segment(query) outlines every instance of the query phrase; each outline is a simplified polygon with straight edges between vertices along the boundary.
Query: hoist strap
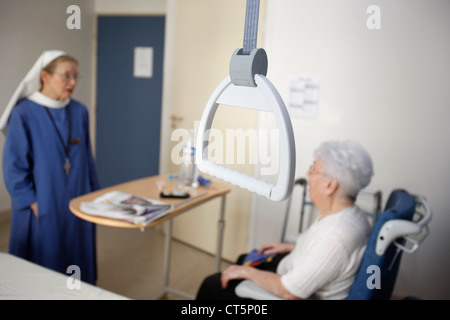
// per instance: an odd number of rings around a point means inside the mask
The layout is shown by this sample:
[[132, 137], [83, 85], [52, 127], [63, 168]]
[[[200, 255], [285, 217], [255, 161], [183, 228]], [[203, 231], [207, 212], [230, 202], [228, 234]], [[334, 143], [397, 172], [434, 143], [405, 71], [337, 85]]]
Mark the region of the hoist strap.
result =
[[257, 40], [258, 26], [259, 12], [260, 0], [247, 0], [246, 9], [246, 13], [244, 35], [243, 50], [243, 54], [248, 55], [252, 52], [251, 51], [257, 47]]

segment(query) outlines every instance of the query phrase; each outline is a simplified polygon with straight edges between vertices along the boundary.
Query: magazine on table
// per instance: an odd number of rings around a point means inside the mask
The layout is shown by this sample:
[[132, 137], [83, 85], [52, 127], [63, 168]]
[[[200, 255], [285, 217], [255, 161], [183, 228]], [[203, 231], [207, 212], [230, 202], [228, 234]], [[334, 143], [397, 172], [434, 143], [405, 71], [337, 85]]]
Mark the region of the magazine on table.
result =
[[111, 191], [97, 198], [91, 202], [82, 202], [80, 208], [84, 212], [91, 215], [106, 217], [127, 221], [131, 223], [145, 225], [165, 215], [171, 211], [172, 206], [164, 202], [134, 195], [119, 191]]

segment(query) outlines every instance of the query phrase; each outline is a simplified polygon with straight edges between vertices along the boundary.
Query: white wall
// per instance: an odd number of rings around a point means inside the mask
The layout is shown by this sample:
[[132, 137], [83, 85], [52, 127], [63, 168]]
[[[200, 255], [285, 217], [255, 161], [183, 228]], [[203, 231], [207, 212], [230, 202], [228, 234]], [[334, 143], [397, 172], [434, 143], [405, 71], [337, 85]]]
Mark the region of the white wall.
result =
[[[413, 255], [404, 254], [395, 293], [399, 295], [414, 295], [427, 299], [450, 299], [448, 264], [450, 260], [450, 217], [447, 199], [450, 186], [450, 128], [448, 124], [450, 100], [450, 2], [443, 0], [389, 1], [331, 0], [267, 0], [264, 45], [270, 59], [268, 76], [288, 104], [289, 75], [319, 76], [321, 82], [318, 119], [314, 120], [293, 119], [297, 151], [297, 177], [303, 176], [311, 162], [313, 149], [323, 141], [334, 139], [353, 139], [362, 143], [372, 154], [376, 173], [369, 188], [382, 191], [385, 200], [394, 188], [404, 188], [413, 193], [424, 195], [434, 211], [430, 236]], [[282, 203], [272, 203], [254, 196], [249, 247], [257, 246], [268, 240], [278, 239], [281, 222]], [[365, 24], [369, 15], [365, 10], [374, 3], [381, 8], [381, 30], [369, 30]], [[260, 126], [273, 126], [270, 122], [262, 119]]]
[[[28, 0], [15, 1], [11, 0], [0, 0], [0, 71], [0, 84], [0, 113], [4, 110], [16, 88], [25, 75], [43, 51], [51, 49], [60, 49], [72, 54], [79, 62], [79, 71], [81, 78], [73, 97], [86, 104], [92, 114], [91, 99], [91, 78], [92, 70], [91, 57], [94, 2], [89, 0], [42, 0], [38, 1]], [[66, 23], [69, 16], [66, 12], [68, 5], [78, 5], [81, 9], [81, 30], [68, 30]], [[3, 173], [0, 172], [0, 211], [10, 209], [10, 198], [3, 182]], [[0, 138], [0, 150], [3, 150], [5, 138], [1, 133]]]

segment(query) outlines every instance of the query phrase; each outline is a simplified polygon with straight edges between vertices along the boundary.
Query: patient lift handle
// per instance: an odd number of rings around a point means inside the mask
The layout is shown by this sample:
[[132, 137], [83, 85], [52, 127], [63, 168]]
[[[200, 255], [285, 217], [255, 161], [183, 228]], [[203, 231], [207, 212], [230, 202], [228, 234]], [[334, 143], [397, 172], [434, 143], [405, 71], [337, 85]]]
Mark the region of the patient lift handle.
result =
[[[291, 121], [285, 105], [281, 97], [275, 88], [266, 77], [268, 62], [267, 55], [264, 49], [256, 48], [258, 16], [259, 12], [259, 0], [247, 0], [247, 5], [244, 38], [244, 47], [234, 51], [230, 64], [230, 73], [214, 91], [207, 103], [198, 128], [196, 162], [199, 170], [251, 191], [275, 201], [285, 200], [291, 193], [293, 188], [295, 172], [295, 149], [294, 136]], [[213, 119], [219, 104], [223, 104], [233, 106], [271, 112], [275, 115], [280, 132], [280, 161], [278, 177], [275, 185], [208, 161], [208, 149], [209, 133]]]

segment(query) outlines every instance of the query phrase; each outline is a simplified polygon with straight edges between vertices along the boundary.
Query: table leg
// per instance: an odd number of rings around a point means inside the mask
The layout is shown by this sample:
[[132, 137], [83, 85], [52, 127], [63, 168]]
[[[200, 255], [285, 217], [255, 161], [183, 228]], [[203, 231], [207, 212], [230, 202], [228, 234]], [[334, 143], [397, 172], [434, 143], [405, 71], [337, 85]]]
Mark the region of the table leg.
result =
[[222, 250], [223, 240], [223, 236], [225, 224], [224, 215], [225, 215], [225, 211], [226, 195], [221, 196], [221, 208], [220, 215], [218, 223], [218, 233], [217, 240], [216, 261], [216, 272], [220, 272], [221, 268]]
[[170, 267], [171, 243], [172, 225], [172, 219], [169, 219], [166, 223], [165, 240], [163, 258], [163, 281], [162, 285], [163, 287], [161, 293], [157, 295], [154, 299], [158, 299], [157, 300], [165, 298], [169, 288], [168, 285], [169, 281]]
[[167, 293], [171, 293], [176, 295], [188, 299], [192, 299], [196, 298], [192, 295], [188, 294], [176, 289], [170, 287], [169, 284], [170, 268], [171, 248], [172, 232], [172, 228], [173, 220], [171, 219], [166, 222], [165, 243], [164, 247], [163, 268], [163, 287], [162, 292], [155, 298], [158, 299], [167, 298]]
[[169, 219], [166, 224], [165, 243], [164, 249], [163, 272], [163, 286], [165, 291], [168, 288], [170, 271], [170, 263], [171, 249], [172, 227], [172, 223], [173, 223], [172, 219]]
[[[166, 222], [165, 243], [163, 263], [163, 292], [155, 299], [160, 299], [166, 296], [167, 293], [172, 293], [179, 296], [184, 297], [188, 299], [195, 299], [192, 295], [188, 294], [170, 287], [169, 286], [170, 264], [171, 249], [172, 229], [172, 218]], [[225, 223], [225, 211], [226, 195], [221, 196], [221, 207], [220, 214], [218, 222], [218, 226], [217, 245], [215, 266], [216, 272], [220, 272], [221, 268], [223, 238]]]

